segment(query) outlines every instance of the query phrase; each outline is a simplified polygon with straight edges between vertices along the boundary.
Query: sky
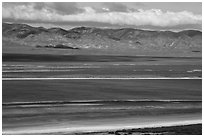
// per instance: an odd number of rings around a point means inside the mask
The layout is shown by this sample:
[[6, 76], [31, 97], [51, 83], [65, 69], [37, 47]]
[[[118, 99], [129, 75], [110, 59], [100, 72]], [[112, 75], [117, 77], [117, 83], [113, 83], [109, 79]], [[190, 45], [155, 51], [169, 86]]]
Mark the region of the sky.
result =
[[21, 23], [26, 23], [35, 26], [42, 26], [47, 28], [54, 27], [61, 27], [67, 29], [80, 26], [114, 28], [121, 28], [128, 27], [142, 29], [165, 30], [176, 30], [193, 29], [202, 30], [202, 2], [45, 2], [47, 3], [39, 2], [2, 2], [2, 22]]

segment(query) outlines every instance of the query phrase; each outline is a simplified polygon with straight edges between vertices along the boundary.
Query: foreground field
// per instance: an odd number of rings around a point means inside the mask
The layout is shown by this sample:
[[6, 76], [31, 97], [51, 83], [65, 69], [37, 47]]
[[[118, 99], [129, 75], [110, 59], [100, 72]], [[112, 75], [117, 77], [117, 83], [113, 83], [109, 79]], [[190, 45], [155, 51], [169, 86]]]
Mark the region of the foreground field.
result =
[[96, 132], [82, 133], [85, 135], [90, 135], [88, 134], [95, 135], [187, 135], [185, 134], [192, 135], [202, 135], [202, 124], [193, 124], [191, 125], [174, 126], [166, 127], [160, 127], [146, 128], [130, 129], [126, 129], [114, 131]]
[[123, 129], [150, 127], [154, 126], [181, 125], [201, 123], [202, 109], [202, 99], [201, 80], [140, 80], [104, 80], [38, 80], [18, 81], [14, 80], [8, 81], [3, 80], [3, 108], [2, 112], [3, 130], [3, 134], [70, 134], [81, 133], [91, 131], [107, 131], [109, 128], [112, 131]]
[[202, 96], [201, 92], [202, 86], [202, 81], [198, 79], [199, 80], [178, 80], [172, 79], [160, 80], [158, 79], [152, 80], [107, 80], [100, 79], [102, 80], [36, 80], [20, 81], [3, 81], [2, 88], [3, 92], [2, 94], [3, 98], [3, 103], [10, 102], [24, 102], [47, 101], [60, 101], [83, 100], [124, 100], [139, 99], [139, 100], [143, 99], [154, 100], [154, 99], [161, 100], [202, 100]]

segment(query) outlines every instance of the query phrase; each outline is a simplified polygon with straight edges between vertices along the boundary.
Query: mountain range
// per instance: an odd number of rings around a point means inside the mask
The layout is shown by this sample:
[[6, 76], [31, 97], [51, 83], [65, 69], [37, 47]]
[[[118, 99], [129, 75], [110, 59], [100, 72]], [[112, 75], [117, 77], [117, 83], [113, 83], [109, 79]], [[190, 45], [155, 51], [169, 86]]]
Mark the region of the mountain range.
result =
[[202, 32], [195, 30], [184, 30], [179, 32], [165, 31], [155, 31], [145, 30], [130, 28], [121, 28], [117, 29], [105, 28], [81, 27], [74, 28], [69, 30], [67, 30], [60, 28], [52, 28], [34, 27], [24, 24], [18, 24], [2, 23], [2, 32], [3, 46], [7, 46], [4, 44], [10, 42], [22, 45], [29, 46], [33, 48], [65, 48], [73, 50], [94, 49], [103, 50], [120, 51], [120, 52], [124, 51], [139, 52], [137, 51], [160, 52], [173, 52], [195, 53], [197, 54], [202, 52]]

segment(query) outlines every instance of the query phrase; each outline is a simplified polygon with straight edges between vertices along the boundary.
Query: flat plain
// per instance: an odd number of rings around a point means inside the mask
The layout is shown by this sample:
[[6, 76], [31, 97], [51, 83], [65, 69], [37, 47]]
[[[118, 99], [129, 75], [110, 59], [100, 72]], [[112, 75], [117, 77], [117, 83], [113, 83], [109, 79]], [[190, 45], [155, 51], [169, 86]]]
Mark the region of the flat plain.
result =
[[3, 78], [88, 78], [92, 77], [101, 78], [159, 78], [163, 77], [178, 78], [186, 77], [195, 78], [201, 78], [202, 74], [202, 59], [199, 57], [166, 57], [144, 56], [129, 56], [93, 55], [53, 55], [45, 54], [47, 55], [39, 54], [3, 54], [2, 58], [3, 60]]

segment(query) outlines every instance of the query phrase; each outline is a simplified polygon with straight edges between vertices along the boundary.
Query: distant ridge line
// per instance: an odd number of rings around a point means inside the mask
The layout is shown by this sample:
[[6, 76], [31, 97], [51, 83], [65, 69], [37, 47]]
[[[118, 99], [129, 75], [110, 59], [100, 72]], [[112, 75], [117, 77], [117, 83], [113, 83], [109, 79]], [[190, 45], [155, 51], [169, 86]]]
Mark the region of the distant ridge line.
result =
[[106, 27], [93, 27], [80, 25], [69, 29], [64, 29], [66, 28], [56, 26], [55, 28], [55, 26], [47, 28], [40, 26], [33, 26], [28, 23], [20, 23], [6, 22], [2, 22], [2, 25], [15, 25], [19, 26], [21, 25], [23, 26], [30, 27], [38, 29], [50, 30], [59, 29], [63, 31], [69, 31], [77, 29], [94, 29], [109, 30], [118, 30], [131, 29], [135, 30], [144, 31], [155, 32], [153, 31], [160, 32], [170, 32], [177, 33], [185, 31], [197, 31], [202, 33], [202, 30], [198, 29], [190, 29], [174, 30], [176, 31], [172, 30], [166, 29], [168, 30], [163, 29], [159, 30], [151, 29], [140, 28], [130, 27], [120, 27], [116, 28]]

